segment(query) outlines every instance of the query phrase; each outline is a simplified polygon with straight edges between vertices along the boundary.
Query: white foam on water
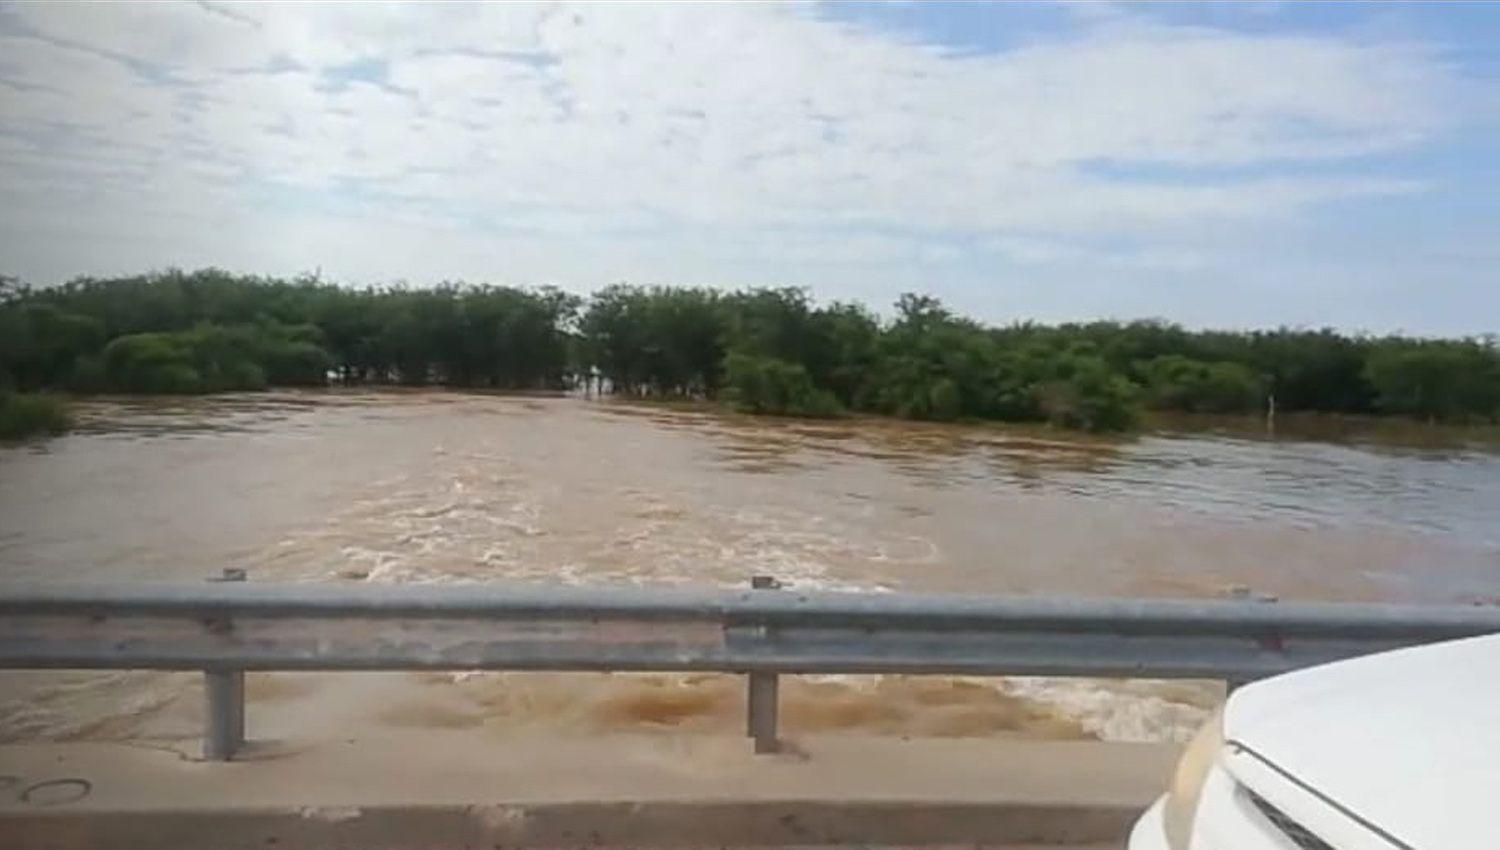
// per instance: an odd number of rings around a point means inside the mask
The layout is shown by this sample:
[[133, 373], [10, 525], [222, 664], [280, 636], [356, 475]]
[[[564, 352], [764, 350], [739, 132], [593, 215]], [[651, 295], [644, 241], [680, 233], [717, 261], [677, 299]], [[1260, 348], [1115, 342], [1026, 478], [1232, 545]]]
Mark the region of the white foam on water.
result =
[[1060, 715], [1076, 721], [1086, 730], [1104, 740], [1133, 742], [1158, 741], [1187, 742], [1205, 721], [1222, 694], [1222, 686], [1212, 683], [1173, 683], [1144, 680], [1123, 681], [1037, 677], [1007, 677], [998, 684], [1002, 691], [1052, 708]]

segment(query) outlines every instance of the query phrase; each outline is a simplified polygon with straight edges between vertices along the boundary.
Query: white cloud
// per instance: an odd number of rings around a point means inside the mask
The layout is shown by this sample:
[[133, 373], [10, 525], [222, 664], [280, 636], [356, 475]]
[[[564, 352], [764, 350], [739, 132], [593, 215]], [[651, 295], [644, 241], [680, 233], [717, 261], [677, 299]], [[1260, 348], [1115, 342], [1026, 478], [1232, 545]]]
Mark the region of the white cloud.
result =
[[[0, 166], [11, 203], [0, 216], [0, 249], [43, 277], [161, 263], [132, 250], [108, 269], [78, 269], [58, 241], [73, 222], [73, 238], [162, 245], [185, 219], [234, 221], [239, 234], [176, 231], [183, 253], [212, 260], [312, 265], [321, 245], [287, 237], [287, 222], [363, 244], [343, 272], [384, 265], [391, 276], [424, 279], [455, 273], [433, 254], [469, 257], [471, 276], [516, 274], [552, 280], [592, 253], [598, 282], [625, 268], [662, 277], [680, 267], [654, 261], [676, 246], [710, 266], [717, 255], [732, 269], [749, 254], [770, 255], [799, 229], [799, 255], [865, 256], [872, 244], [908, 263], [950, 262], [954, 240], [980, 239], [1023, 266], [1076, 261], [1093, 239], [1181, 232], [1213, 223], [1281, 221], [1333, 200], [1421, 192], [1420, 181], [1362, 175], [1342, 165], [1356, 155], [1410, 148], [1443, 133], [1454, 118], [1438, 107], [1459, 80], [1440, 56], [1420, 46], [1161, 26], [1121, 13], [1085, 17], [1071, 35], [991, 54], [959, 53], [897, 34], [826, 20], [813, 7], [772, 5], [244, 4], [223, 7], [159, 4], [30, 4], [4, 7], [0, 43]], [[1200, 255], [1177, 245], [1142, 245], [1118, 262], [1196, 267]], [[513, 249], [495, 233], [541, 235], [566, 257]], [[535, 265], [493, 267], [522, 254]]]

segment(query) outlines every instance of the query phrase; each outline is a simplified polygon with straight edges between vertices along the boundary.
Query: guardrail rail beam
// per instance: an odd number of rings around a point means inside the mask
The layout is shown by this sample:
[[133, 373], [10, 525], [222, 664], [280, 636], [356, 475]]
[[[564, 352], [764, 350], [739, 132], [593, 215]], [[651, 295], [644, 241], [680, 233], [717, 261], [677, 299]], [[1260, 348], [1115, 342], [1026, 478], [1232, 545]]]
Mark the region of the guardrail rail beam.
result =
[[399, 586], [248, 583], [238, 571], [208, 584], [13, 584], [0, 586], [0, 669], [149, 669], [203, 672], [206, 686], [205, 759], [232, 759], [245, 740], [244, 672], [449, 670], [669, 672], [720, 672], [747, 677], [747, 733], [762, 754], [778, 747], [778, 676], [800, 674], [897, 674], [1008, 675], [1223, 680], [1237, 685], [1295, 669], [1407, 646], [1500, 632], [1500, 607], [1483, 606], [1102, 599], [814, 592], [779, 589], [770, 577], [757, 577], [747, 591], [701, 591], [487, 585]]

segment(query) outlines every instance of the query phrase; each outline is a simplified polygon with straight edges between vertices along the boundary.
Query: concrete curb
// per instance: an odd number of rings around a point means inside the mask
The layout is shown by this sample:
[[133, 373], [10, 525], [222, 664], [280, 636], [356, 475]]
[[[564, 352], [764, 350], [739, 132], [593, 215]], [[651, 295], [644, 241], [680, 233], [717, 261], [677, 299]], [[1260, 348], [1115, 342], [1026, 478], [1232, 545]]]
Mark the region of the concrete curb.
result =
[[925, 802], [790, 801], [786, 802], [576, 803], [509, 805], [425, 806], [248, 811], [234, 810], [11, 815], [0, 818], [3, 848], [48, 850], [187, 847], [220, 850], [303, 850], [411, 850], [417, 848], [576, 847], [680, 847], [860, 845], [983, 845], [1000, 846], [1085, 844], [1121, 841], [1139, 808], [1004, 803], [942, 805]]
[[1005, 847], [1121, 843], [1131, 824], [1163, 787], [1176, 754], [1173, 746], [987, 739], [909, 740], [838, 735], [806, 739], [784, 756], [754, 756], [746, 739], [726, 736], [622, 735], [568, 739], [537, 736], [495, 736], [472, 732], [393, 732], [376, 737], [266, 744], [242, 762], [204, 762], [181, 750], [99, 743], [0, 745], [0, 772], [17, 780], [0, 793], [0, 850], [151, 848], [294, 850], [537, 847], [779, 847], [832, 845], [988, 845]]

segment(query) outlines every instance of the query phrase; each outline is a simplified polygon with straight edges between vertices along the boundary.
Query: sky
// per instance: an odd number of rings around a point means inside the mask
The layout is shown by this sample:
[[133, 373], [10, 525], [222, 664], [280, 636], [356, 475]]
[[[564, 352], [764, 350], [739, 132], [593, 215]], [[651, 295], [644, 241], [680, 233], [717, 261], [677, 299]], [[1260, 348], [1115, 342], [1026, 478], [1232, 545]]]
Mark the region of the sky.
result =
[[958, 311], [989, 321], [1159, 317], [1196, 327], [1333, 326], [1347, 331], [1461, 334], [1500, 332], [1500, 3], [976, 4], [375, 4], [156, 2], [150, 3], [0, 3], [0, 272], [43, 286], [70, 278], [209, 266], [273, 276], [309, 273], [352, 284], [462, 280], [589, 290], [612, 283], [807, 287], [819, 300], [853, 300], [884, 309], [904, 290], [933, 293]]

